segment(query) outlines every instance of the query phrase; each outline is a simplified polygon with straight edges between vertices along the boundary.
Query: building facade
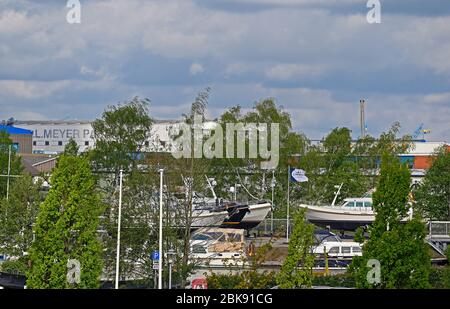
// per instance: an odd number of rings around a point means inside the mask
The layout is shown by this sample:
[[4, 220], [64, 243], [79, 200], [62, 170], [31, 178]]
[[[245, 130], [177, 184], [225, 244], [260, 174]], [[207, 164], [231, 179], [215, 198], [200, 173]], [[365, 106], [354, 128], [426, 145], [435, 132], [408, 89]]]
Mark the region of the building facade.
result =
[[[79, 147], [80, 153], [95, 147], [94, 132], [91, 121], [16, 121], [15, 125], [19, 126], [32, 132], [32, 148], [31, 152], [35, 154], [48, 154], [55, 155], [63, 152], [65, 147], [70, 140], [73, 138]], [[152, 126], [151, 132], [148, 139], [143, 146], [145, 151], [154, 152], [167, 152], [173, 150], [173, 143], [170, 137], [170, 131], [181, 122], [177, 121], [164, 121], [156, 120]]]
[[25, 154], [32, 153], [32, 138], [33, 132], [25, 128], [21, 128], [10, 125], [0, 125], [0, 131], [5, 131], [8, 133], [9, 137], [12, 141], [15, 151], [20, 154]]

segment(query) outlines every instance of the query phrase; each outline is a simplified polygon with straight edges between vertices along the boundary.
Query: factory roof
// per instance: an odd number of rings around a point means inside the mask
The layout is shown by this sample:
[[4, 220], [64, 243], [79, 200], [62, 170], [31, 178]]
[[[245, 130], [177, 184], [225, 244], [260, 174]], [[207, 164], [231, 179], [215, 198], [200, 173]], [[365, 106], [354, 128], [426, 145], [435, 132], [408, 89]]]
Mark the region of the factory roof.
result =
[[15, 127], [14, 126], [6, 125], [0, 125], [0, 131], [6, 131], [8, 134], [13, 135], [32, 135], [33, 133], [33, 131]]

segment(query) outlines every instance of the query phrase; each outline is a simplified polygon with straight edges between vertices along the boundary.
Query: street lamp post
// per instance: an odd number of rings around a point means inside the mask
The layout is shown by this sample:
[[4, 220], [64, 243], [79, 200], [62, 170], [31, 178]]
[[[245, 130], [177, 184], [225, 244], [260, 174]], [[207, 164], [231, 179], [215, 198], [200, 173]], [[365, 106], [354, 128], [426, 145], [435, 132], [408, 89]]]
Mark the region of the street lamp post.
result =
[[163, 256], [162, 251], [163, 223], [163, 175], [164, 171], [163, 169], [159, 169], [160, 177], [160, 196], [159, 203], [160, 201], [159, 210], [159, 254], [158, 275], [158, 289], [162, 289], [162, 270]]
[[274, 205], [274, 189], [276, 185], [276, 181], [274, 176], [274, 172], [275, 172], [273, 169], [272, 174], [271, 188], [272, 190], [272, 198], [271, 202], [272, 206], [271, 215], [271, 235], [273, 235], [273, 219]]
[[287, 227], [286, 232], [286, 242], [289, 243], [289, 217], [290, 199], [289, 195], [290, 193], [290, 176], [291, 178], [290, 171], [290, 165], [288, 165], [288, 171], [287, 188], [287, 218], [286, 223]]
[[6, 200], [10, 199], [9, 198], [9, 191], [10, 183], [11, 165], [11, 145], [9, 145], [8, 162], [7, 180], [7, 191]]
[[121, 168], [119, 179], [120, 177], [119, 184], [119, 198], [118, 215], [118, 219], [117, 238], [116, 259], [116, 263], [115, 284], [115, 289], [119, 289], [119, 271], [120, 251], [120, 243], [121, 223], [121, 217], [122, 197], [122, 191], [123, 175], [123, 171]]

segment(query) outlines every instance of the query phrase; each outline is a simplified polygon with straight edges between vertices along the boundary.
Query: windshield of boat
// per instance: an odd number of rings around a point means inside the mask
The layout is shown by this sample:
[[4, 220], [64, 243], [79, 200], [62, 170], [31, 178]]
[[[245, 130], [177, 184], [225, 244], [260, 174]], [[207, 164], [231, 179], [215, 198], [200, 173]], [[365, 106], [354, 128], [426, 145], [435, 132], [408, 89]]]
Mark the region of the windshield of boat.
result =
[[215, 232], [212, 232], [208, 233], [201, 233], [195, 234], [192, 236], [192, 240], [214, 240], [219, 238], [224, 234], [222, 233]]
[[372, 207], [372, 202], [367, 200], [345, 200], [341, 205], [341, 206], [345, 206], [347, 208], [353, 208], [351, 207], [361, 208], [365, 207], [370, 208]]

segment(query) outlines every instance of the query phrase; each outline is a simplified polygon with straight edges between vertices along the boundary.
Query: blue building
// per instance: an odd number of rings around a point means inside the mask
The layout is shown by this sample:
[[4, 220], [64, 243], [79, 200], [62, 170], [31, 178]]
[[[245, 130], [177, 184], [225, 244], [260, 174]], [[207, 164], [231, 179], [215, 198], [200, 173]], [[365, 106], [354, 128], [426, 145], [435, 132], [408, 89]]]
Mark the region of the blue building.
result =
[[31, 130], [21, 129], [23, 128], [14, 127], [13, 125], [9, 125], [1, 124], [0, 127], [0, 131], [6, 131], [13, 143], [13, 146], [17, 153], [26, 154], [32, 154], [32, 139], [33, 133]]

